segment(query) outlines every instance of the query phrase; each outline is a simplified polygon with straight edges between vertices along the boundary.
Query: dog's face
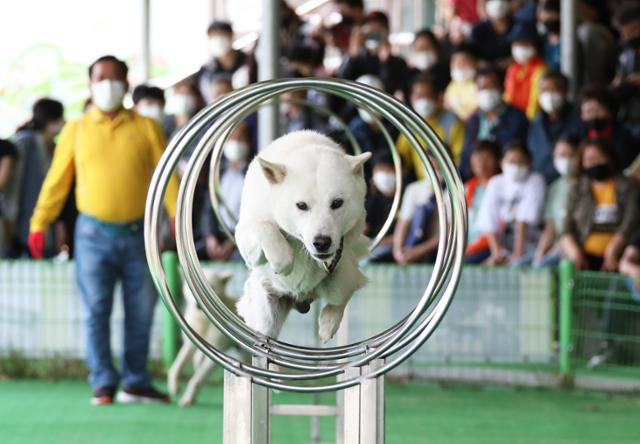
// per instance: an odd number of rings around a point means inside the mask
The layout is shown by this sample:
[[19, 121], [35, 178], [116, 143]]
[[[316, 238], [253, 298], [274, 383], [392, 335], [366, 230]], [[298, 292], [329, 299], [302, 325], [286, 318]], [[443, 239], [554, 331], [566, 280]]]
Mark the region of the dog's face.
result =
[[258, 157], [263, 172], [271, 188], [271, 203], [276, 221], [280, 228], [302, 242], [310, 255], [317, 261], [326, 262], [332, 259], [340, 247], [343, 238], [364, 216], [364, 202], [366, 190], [362, 166], [370, 157], [370, 153], [365, 153], [358, 156], [349, 156], [336, 150], [324, 149], [307, 149], [303, 147], [284, 163], [272, 163]]

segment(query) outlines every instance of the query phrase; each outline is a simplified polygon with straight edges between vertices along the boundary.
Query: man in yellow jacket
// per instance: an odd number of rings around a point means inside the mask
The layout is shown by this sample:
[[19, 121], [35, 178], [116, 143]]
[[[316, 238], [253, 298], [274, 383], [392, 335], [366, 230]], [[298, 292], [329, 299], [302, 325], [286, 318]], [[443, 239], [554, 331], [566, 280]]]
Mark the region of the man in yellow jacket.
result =
[[[83, 116], [67, 124], [61, 132], [52, 163], [44, 182], [30, 224], [29, 247], [34, 257], [41, 259], [44, 245], [44, 232], [61, 210], [74, 178], [76, 182], [76, 201], [80, 213], [75, 230], [75, 258], [77, 283], [86, 311], [87, 364], [90, 372], [89, 380], [94, 389], [92, 404], [111, 404], [121, 381], [124, 388], [116, 395], [119, 402], [168, 402], [167, 396], [153, 388], [147, 365], [150, 331], [157, 295], [146, 262], [143, 231], [143, 219], [146, 196], [152, 175], [166, 145], [162, 130], [156, 122], [122, 106], [127, 87], [127, 64], [112, 56], [103, 56], [89, 67], [92, 106]], [[113, 367], [110, 343], [110, 322], [114, 285], [121, 280], [125, 315], [124, 328], [124, 347], [120, 373]], [[178, 183], [173, 178], [167, 190], [166, 208], [171, 218], [175, 217]]]

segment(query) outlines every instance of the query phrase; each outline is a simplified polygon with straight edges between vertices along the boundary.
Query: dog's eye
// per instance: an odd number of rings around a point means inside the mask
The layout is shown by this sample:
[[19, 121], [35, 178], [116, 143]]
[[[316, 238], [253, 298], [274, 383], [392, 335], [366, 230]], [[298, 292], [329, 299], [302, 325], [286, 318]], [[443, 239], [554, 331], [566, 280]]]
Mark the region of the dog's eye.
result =
[[296, 203], [297, 208], [302, 211], [307, 211], [308, 209], [308, 205], [304, 202], [300, 202]]
[[339, 199], [334, 199], [331, 203], [330, 208], [333, 210], [340, 208], [343, 204], [344, 203], [343, 199], [341, 199], [337, 198]]

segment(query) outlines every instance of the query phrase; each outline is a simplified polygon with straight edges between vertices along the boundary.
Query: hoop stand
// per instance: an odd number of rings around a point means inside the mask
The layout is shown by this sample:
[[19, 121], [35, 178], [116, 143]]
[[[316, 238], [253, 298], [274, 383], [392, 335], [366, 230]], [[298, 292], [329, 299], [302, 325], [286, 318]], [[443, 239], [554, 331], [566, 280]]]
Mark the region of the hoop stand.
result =
[[[336, 444], [384, 444], [384, 376], [368, 379], [357, 385], [336, 393], [336, 405], [317, 404], [317, 395], [313, 395], [314, 404], [272, 404], [271, 390], [253, 383], [249, 376], [239, 376], [224, 370], [224, 393], [223, 444], [271, 444], [271, 415], [290, 416], [308, 416], [312, 417], [311, 432], [311, 444], [320, 444], [318, 417], [336, 417]], [[341, 379], [355, 377], [371, 372], [384, 364], [384, 360], [378, 359], [365, 366], [348, 368]], [[348, 343], [348, 315], [346, 315], [337, 334], [337, 341], [340, 345]], [[268, 364], [265, 359], [260, 360], [254, 359], [253, 364], [265, 368]]]

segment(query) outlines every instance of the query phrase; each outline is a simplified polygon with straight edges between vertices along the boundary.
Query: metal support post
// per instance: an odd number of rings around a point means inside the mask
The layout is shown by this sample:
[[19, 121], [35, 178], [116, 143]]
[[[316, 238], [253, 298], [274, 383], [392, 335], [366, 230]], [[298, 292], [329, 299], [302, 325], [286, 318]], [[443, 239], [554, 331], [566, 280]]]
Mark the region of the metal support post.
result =
[[[262, 28], [259, 40], [258, 49], [258, 81], [274, 79], [279, 77], [280, 23], [280, 0], [262, 0]], [[278, 137], [279, 127], [279, 108], [277, 100], [272, 100], [267, 105], [260, 108], [258, 112], [258, 151], [262, 150], [272, 141]]]

